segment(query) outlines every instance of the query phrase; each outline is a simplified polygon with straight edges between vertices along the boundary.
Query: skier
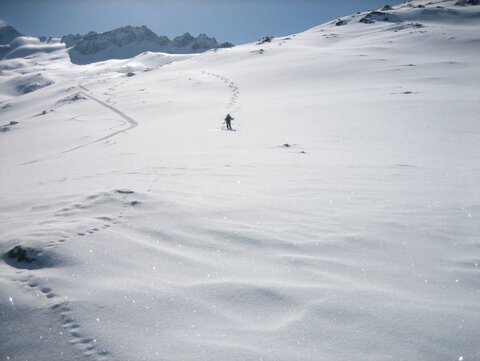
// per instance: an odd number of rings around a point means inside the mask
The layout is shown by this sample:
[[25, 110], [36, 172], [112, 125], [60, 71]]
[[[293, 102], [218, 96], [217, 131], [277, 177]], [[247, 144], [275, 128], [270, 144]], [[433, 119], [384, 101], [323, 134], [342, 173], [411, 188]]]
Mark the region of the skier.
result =
[[226, 125], [227, 130], [233, 130], [231, 126], [231, 122], [234, 118], [229, 114], [228, 113], [225, 119]]

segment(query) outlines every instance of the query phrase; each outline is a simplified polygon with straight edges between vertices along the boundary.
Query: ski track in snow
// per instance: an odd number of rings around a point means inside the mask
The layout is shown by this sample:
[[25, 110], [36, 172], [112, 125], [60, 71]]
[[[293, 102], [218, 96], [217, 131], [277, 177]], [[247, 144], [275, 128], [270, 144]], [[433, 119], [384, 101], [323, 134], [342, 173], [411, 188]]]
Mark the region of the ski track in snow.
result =
[[[138, 122], [112, 105], [108, 104], [114, 96], [109, 93], [112, 96], [105, 102], [92, 95], [90, 90], [84, 86], [80, 84], [79, 87], [84, 91], [80, 93], [112, 111], [119, 116], [126, 122], [123, 123], [129, 126], [123, 129], [117, 130], [99, 139], [66, 150], [60, 153], [60, 155], [72, 152], [83, 148], [88, 146], [102, 142], [111, 138], [121, 133], [124, 133], [138, 126]], [[53, 156], [48, 156], [40, 158], [34, 160], [18, 164], [20, 166], [36, 163], [50, 158]], [[108, 89], [113, 91], [113, 88]], [[104, 93], [107, 94], [108, 92]]]
[[[37, 297], [43, 298], [53, 317], [57, 322], [61, 323], [61, 327], [66, 331], [61, 333], [68, 338], [67, 342], [81, 352], [84, 357], [100, 361], [109, 361], [110, 352], [98, 344], [96, 337], [89, 335], [87, 330], [83, 330], [80, 323], [76, 322], [75, 313], [70, 304], [68, 298], [56, 293], [47, 279], [47, 282], [43, 282], [35, 277], [34, 270], [22, 269], [23, 264], [19, 262], [16, 276], [11, 279], [18, 282], [22, 287], [35, 293]], [[91, 227], [74, 231], [49, 243], [43, 250], [48, 250], [80, 237], [91, 235], [102, 230], [106, 230], [119, 223], [121, 218], [129, 212], [139, 202], [128, 199], [134, 192], [130, 190], [120, 189], [116, 190], [105, 194], [108, 198], [113, 193], [121, 196], [122, 210], [118, 213], [116, 217], [108, 216], [100, 216], [95, 218], [94, 223], [103, 223]], [[85, 208], [89, 208], [88, 202], [97, 200], [101, 195], [97, 194], [86, 198], [86, 201], [74, 203], [55, 212], [55, 217], [67, 215], [67, 218], [73, 212]]]
[[[118, 102], [114, 100], [116, 97], [116, 96], [113, 92], [115, 89], [127, 83], [126, 79], [125, 81], [122, 82], [118, 84], [112, 86], [107, 89], [103, 94], [108, 97], [105, 101], [107, 103], [112, 106], [114, 106]], [[85, 87], [81, 88], [85, 90]]]
[[93, 142], [88, 144], [83, 145], [67, 151], [65, 152], [69, 152], [91, 144], [97, 143], [111, 138], [121, 133], [124, 133], [138, 126], [138, 122], [137, 122], [132, 118], [127, 115], [112, 105], [106, 103], [112, 99], [110, 98], [105, 102], [101, 100], [90, 94], [91, 92], [89, 89], [82, 85], [78, 86], [85, 91], [82, 94], [95, 101], [101, 105], [109, 109], [124, 119], [128, 125], [127, 128], [116, 131]]
[[230, 113], [234, 113], [239, 110], [239, 109], [238, 105], [235, 109], [232, 109], [237, 103], [239, 95], [240, 95], [240, 91], [236, 84], [234, 82], [227, 78], [223, 76], [218, 74], [205, 71], [202, 71], [203, 74], [209, 75], [215, 77], [219, 79], [228, 85], [232, 92], [232, 95], [229, 102], [226, 107], [227, 110], [230, 110]]

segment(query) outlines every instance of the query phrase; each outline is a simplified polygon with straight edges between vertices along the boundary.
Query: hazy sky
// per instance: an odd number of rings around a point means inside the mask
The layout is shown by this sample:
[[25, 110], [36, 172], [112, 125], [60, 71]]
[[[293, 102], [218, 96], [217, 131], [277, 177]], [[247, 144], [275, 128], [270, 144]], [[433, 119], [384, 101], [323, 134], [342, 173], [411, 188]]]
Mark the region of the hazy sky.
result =
[[[359, 11], [378, 8], [386, 4], [386, 0], [0, 0], [0, 18], [26, 35], [41, 36], [59, 36], [70, 33], [85, 33], [91, 30], [99, 32], [126, 25], [146, 25], [158, 34], [173, 37], [188, 31], [194, 35], [204, 32], [220, 41], [229, 41], [236, 44], [253, 41], [265, 35], [281, 36], [299, 32], [333, 19]], [[400, 2], [392, 0], [392, 4]]]

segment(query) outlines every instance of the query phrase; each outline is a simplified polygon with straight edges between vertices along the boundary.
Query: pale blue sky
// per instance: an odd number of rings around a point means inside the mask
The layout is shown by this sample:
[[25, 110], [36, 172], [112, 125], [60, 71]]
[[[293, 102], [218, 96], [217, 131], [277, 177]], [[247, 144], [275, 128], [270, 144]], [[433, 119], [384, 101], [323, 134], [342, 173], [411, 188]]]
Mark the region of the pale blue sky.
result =
[[[38, 36], [59, 36], [70, 33], [85, 33], [91, 30], [99, 32], [126, 25], [146, 25], [158, 34], [173, 37], [188, 31], [194, 35], [204, 32], [220, 41], [229, 41], [237, 44], [254, 41], [265, 35], [281, 36], [299, 32], [333, 19], [359, 11], [378, 8], [386, 4], [386, 0], [0, 0], [0, 18], [24, 34]], [[400, 2], [392, 1], [391, 5]]]

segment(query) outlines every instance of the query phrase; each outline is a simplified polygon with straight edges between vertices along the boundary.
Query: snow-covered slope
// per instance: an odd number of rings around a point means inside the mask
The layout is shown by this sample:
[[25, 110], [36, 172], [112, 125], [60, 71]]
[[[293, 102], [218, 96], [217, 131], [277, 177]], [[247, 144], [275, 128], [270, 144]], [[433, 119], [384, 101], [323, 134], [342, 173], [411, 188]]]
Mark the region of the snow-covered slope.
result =
[[83, 36], [70, 34], [61, 38], [67, 47], [71, 47], [69, 54], [72, 62], [76, 64], [85, 64], [112, 59], [125, 59], [133, 57], [145, 51], [175, 53], [185, 54], [188, 53], [197, 53], [212, 49], [231, 47], [233, 45], [229, 43], [219, 44], [215, 38], [210, 38], [204, 34], [200, 34], [197, 38], [188, 33], [183, 34], [172, 41], [166, 36], [159, 36], [145, 26], [137, 27], [128, 26], [101, 33], [91, 32]]
[[[480, 74], [478, 70], [480, 6], [421, 0], [376, 12], [344, 17], [297, 35], [217, 51], [190, 55], [146, 53], [129, 60], [111, 60], [83, 66], [72, 65], [65, 51], [1, 61], [0, 94], [0, 251], [4, 256], [0, 266], [0, 356], [9, 360], [295, 360], [455, 360], [472, 361], [480, 359], [480, 153]], [[23, 95], [13, 90], [27, 78], [39, 83], [40, 76], [51, 84]], [[227, 112], [233, 114], [235, 132], [222, 131], [222, 121]]]

